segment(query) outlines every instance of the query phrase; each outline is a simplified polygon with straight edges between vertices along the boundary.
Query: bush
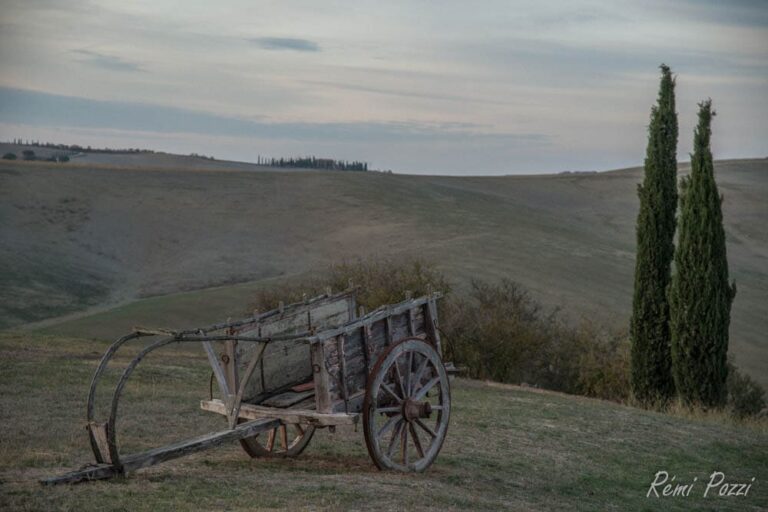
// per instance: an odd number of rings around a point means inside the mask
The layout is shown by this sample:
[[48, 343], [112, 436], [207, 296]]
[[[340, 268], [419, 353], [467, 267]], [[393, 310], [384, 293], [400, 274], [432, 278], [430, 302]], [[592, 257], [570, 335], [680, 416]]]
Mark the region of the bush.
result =
[[2, 158], [2, 159], [7, 160], [16, 160], [17, 158], [16, 154], [12, 153], [8, 152], [10, 153], [5, 153]]
[[358, 305], [364, 307], [369, 311], [386, 304], [395, 303], [404, 300], [406, 292], [412, 293], [414, 297], [426, 294], [429, 289], [447, 294], [451, 291], [450, 285], [441, 273], [435, 270], [433, 266], [419, 259], [399, 260], [388, 259], [384, 260], [360, 259], [330, 266], [325, 275], [300, 281], [289, 285], [265, 289], [258, 292], [250, 308], [263, 311], [277, 307], [280, 300], [288, 303], [301, 301], [304, 296], [311, 297], [324, 293], [326, 286], [335, 291], [345, 290], [351, 284], [359, 287], [356, 297]]
[[446, 313], [441, 320], [446, 349], [446, 358], [467, 366], [470, 377], [509, 383], [526, 384], [559, 391], [621, 401], [629, 397], [629, 369], [628, 342], [625, 334], [600, 332], [592, 323], [584, 322], [575, 329], [559, 319], [557, 311], [547, 312], [517, 284], [503, 279], [498, 285], [474, 280], [466, 298], [453, 298], [446, 306]]
[[542, 321], [540, 307], [515, 283], [504, 279], [498, 286], [479, 281], [473, 281], [468, 296], [461, 298], [455, 298], [446, 304], [445, 313], [441, 319], [441, 325], [445, 335], [446, 357], [467, 366], [469, 377], [511, 383], [532, 383], [544, 385], [540, 378], [550, 364], [544, 355], [542, 348], [553, 335], [552, 322]]
[[576, 370], [577, 376], [573, 392], [583, 395], [618, 401], [625, 401], [629, 396], [631, 387], [630, 380], [630, 359], [628, 335], [622, 332], [615, 333], [601, 332], [590, 322], [585, 321], [574, 332], [574, 344], [577, 354]]
[[727, 390], [728, 394], [726, 408], [731, 415], [738, 418], [743, 418], [757, 415], [766, 407], [765, 394], [765, 390], [748, 375], [737, 369], [733, 364], [729, 363], [728, 367]]
[[347, 288], [350, 281], [360, 287], [357, 294], [358, 304], [372, 310], [383, 305], [402, 301], [407, 290], [415, 297], [427, 293], [428, 289], [445, 292], [446, 296], [438, 305], [446, 360], [467, 368], [467, 376], [507, 383], [526, 384], [559, 391], [621, 401], [629, 396], [629, 369], [628, 342], [625, 334], [606, 333], [585, 322], [577, 328], [570, 327], [559, 319], [557, 312], [547, 312], [519, 285], [506, 279], [496, 285], [474, 280], [467, 295], [457, 296], [450, 294], [451, 286], [442, 274], [431, 265], [418, 260], [358, 260], [331, 266], [325, 275], [259, 291], [250, 308], [264, 311], [277, 307], [279, 301], [294, 302], [323, 293], [326, 285], [337, 291]]
[[28, 150], [22, 150], [23, 159], [26, 160], [35, 160], [35, 154], [33, 150], [26, 149]]

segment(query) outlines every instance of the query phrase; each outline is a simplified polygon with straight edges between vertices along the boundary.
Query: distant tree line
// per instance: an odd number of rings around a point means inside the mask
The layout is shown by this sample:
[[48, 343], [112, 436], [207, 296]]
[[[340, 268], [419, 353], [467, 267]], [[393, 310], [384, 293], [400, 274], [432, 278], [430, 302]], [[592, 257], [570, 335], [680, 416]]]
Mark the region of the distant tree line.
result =
[[[54, 162], [61, 162], [59, 163], [67, 162], [70, 160], [68, 155], [62, 154], [55, 154], [47, 158], [41, 158], [36, 155], [33, 150], [27, 149], [22, 151], [22, 156], [23, 160], [28, 161], [37, 161], [35, 160]], [[12, 152], [8, 152], [2, 155], [2, 159], [7, 160], [17, 160], [17, 155]]]
[[131, 148], [94, 148], [90, 146], [82, 146], [74, 144], [71, 145], [46, 142], [41, 142], [34, 140], [23, 140], [20, 138], [12, 140], [12, 144], [61, 150], [86, 153], [91, 152], [117, 154], [145, 153], [152, 154], [157, 152], [149, 149]]
[[290, 158], [262, 158], [260, 155], [257, 160], [257, 165], [273, 167], [298, 168], [306, 168], [330, 170], [353, 171], [368, 171], [368, 163], [359, 161], [348, 161], [325, 158], [317, 158], [313, 156]]

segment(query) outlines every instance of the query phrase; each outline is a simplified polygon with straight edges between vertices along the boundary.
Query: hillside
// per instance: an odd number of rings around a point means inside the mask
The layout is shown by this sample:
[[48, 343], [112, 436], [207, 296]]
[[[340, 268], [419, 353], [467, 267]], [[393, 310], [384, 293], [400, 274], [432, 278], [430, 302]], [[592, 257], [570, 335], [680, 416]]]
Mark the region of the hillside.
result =
[[[68, 167], [3, 163], [0, 169], [0, 324], [9, 327], [76, 312], [108, 312], [65, 322], [48, 322], [50, 332], [112, 337], [136, 324], [188, 325], [242, 313], [253, 288], [325, 267], [328, 263], [356, 256], [387, 255], [418, 255], [435, 262], [460, 285], [471, 278], [512, 278], [529, 288], [537, 298], [572, 315], [587, 315], [607, 324], [626, 325], [631, 301], [637, 183], [642, 179], [640, 168], [593, 174], [499, 177], [456, 177], [388, 175], [377, 173], [303, 172], [267, 172]], [[768, 385], [768, 347], [763, 333], [768, 332], [768, 205], [768, 160], [736, 160], [716, 163], [718, 183], [725, 198], [724, 208], [731, 273], [739, 288], [733, 311], [731, 347], [737, 364]]]
[[[122, 481], [94, 482], [75, 486], [41, 487], [36, 480], [76, 468], [92, 460], [83, 420], [88, 382], [106, 343], [92, 340], [0, 333], [0, 432], [0, 508], [11, 510], [246, 510], [283, 508], [321, 510], [570, 510], [576, 502], [578, 510], [761, 510], [768, 501], [768, 433], [763, 426], [739, 427], [711, 419], [689, 419], [640, 410], [608, 402], [528, 389], [457, 379], [452, 386], [452, 414], [447, 439], [434, 465], [425, 474], [407, 475], [377, 471], [368, 458], [361, 431], [355, 432], [351, 427], [317, 433], [304, 454], [293, 460], [251, 460], [236, 443], [143, 470]], [[119, 426], [125, 450], [138, 450], [224, 427], [222, 419], [197, 410], [199, 399], [207, 397], [210, 372], [203, 350], [188, 348], [154, 353], [128, 385]], [[667, 471], [683, 484], [698, 480], [688, 497], [645, 498], [657, 471]], [[713, 471], [722, 471], [729, 483], [754, 482], [746, 497], [701, 496]]]
[[[56, 155], [67, 155], [71, 160], [63, 167], [70, 168], [86, 168], [90, 167], [111, 168], [121, 168], [205, 170], [215, 171], [220, 170], [263, 171], [270, 168], [246, 162], [213, 159], [197, 156], [158, 152], [125, 152], [127, 153], [94, 151], [88, 152], [80, 152], [4, 142], [0, 144], [0, 154], [14, 153], [20, 161], [24, 150], [33, 150], [36, 157], [43, 160]], [[290, 171], [294, 169], [281, 168], [280, 171]]]

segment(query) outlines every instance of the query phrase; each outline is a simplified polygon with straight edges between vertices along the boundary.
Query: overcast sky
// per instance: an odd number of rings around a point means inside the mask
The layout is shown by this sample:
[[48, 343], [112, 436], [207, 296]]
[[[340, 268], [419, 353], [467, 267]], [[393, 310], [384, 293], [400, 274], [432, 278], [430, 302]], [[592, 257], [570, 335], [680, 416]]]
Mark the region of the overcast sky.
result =
[[255, 160], [257, 156], [309, 155], [369, 161], [373, 167], [411, 173], [506, 174], [609, 169], [643, 163], [649, 111], [657, 95], [660, 62], [667, 63], [677, 75], [677, 96], [680, 125], [679, 160], [688, 160], [697, 102], [710, 96], [718, 113], [712, 129], [715, 158], [768, 157], [768, 1], [487, 1], [223, 1], [168, 1], [0, 0], [0, 139], [23, 138], [109, 147], [140, 147], [184, 153], [197, 152], [224, 159]]

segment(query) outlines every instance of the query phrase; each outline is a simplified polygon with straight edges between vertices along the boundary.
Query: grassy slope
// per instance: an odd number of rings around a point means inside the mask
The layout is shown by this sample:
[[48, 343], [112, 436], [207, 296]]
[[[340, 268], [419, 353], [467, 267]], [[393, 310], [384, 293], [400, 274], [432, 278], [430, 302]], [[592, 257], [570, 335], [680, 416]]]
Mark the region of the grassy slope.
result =
[[[590, 510], [689, 509], [756, 510], [768, 503], [768, 431], [763, 427], [748, 428], [646, 412], [606, 402], [506, 386], [495, 386], [457, 379], [453, 387], [454, 411], [447, 441], [435, 465], [424, 475], [404, 475], [378, 472], [369, 461], [360, 432], [340, 429], [334, 434], [321, 430], [301, 458], [287, 461], [256, 461], [248, 459], [236, 444], [145, 470], [123, 481], [101, 482], [70, 487], [42, 488], [34, 479], [68, 470], [89, 461], [89, 447], [83, 425], [85, 395], [90, 376], [105, 345], [95, 341], [7, 333], [0, 335], [0, 508], [36, 510], [251, 510], [255, 508], [404, 509], [542, 510], [575, 509]], [[202, 350], [185, 349], [150, 357], [127, 389], [127, 404], [121, 408], [124, 448], [134, 450], [222, 427], [223, 421], [196, 410], [197, 401], [208, 394], [208, 370]], [[661, 503], [644, 497], [656, 471], [667, 470], [686, 482], [697, 476], [700, 483], [689, 498], [667, 498]], [[716, 469], [725, 472], [730, 482], [757, 479], [747, 498], [701, 498], [702, 482]]]
[[[242, 314], [250, 291], [269, 280], [306, 273], [348, 256], [417, 254], [434, 261], [461, 284], [471, 277], [511, 277], [528, 287], [545, 303], [622, 326], [626, 325], [631, 299], [637, 183], [642, 179], [639, 168], [598, 174], [483, 178], [385, 175], [376, 173], [193, 171], [72, 168], [3, 163], [0, 167], [0, 325], [8, 326], [95, 307], [102, 309], [125, 304], [129, 306], [48, 327], [53, 333], [114, 337], [136, 324], [187, 326]], [[723, 195], [731, 271], [739, 290], [733, 309], [732, 348], [737, 364], [768, 386], [768, 353], [764, 333], [768, 331], [768, 237], [762, 226], [768, 225], [768, 159], [717, 162], [718, 181]], [[137, 297], [175, 294], [132, 303]]]

